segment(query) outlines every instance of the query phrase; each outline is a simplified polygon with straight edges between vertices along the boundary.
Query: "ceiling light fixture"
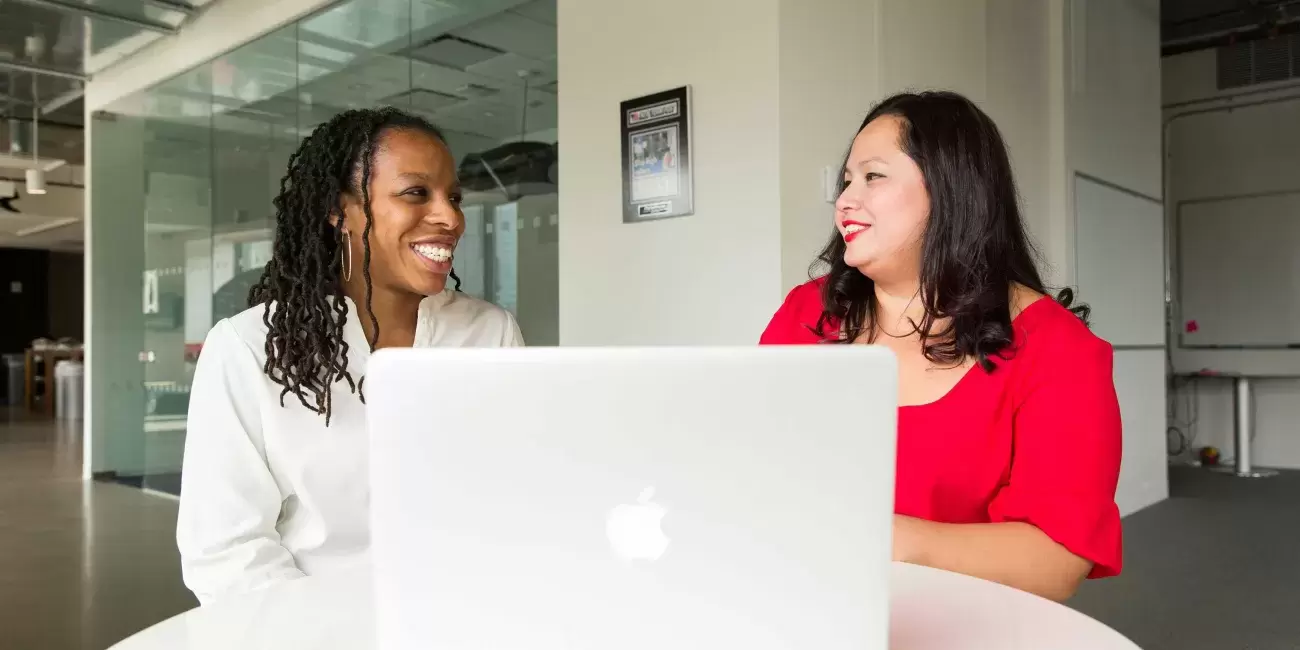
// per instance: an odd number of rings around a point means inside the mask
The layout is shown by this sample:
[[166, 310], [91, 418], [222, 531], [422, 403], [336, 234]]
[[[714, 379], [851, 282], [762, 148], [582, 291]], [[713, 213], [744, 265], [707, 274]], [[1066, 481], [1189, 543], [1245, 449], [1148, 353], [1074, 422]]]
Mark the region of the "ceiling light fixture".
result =
[[[31, 76], [32, 80], [32, 128], [31, 135], [32, 167], [26, 170], [25, 179], [28, 194], [38, 195], [46, 194], [44, 171], [39, 161], [39, 131], [40, 103], [38, 93], [38, 77], [34, 72]], [[25, 43], [25, 53], [33, 64], [37, 63], [44, 50], [43, 38], [38, 35], [27, 36]]]
[[28, 194], [37, 195], [42, 195], [47, 193], [44, 174], [44, 170], [37, 167], [25, 170], [25, 175], [26, 187]]

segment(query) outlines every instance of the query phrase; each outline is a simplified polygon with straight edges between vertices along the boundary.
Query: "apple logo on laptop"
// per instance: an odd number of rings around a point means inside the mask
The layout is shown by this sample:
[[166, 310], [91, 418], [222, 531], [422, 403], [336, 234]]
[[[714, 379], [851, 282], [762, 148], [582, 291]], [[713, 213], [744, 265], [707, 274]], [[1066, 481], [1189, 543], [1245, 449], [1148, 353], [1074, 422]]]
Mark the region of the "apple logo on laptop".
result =
[[612, 509], [607, 517], [606, 530], [608, 538], [616, 555], [626, 560], [638, 560], [653, 561], [659, 559], [666, 551], [671, 541], [662, 531], [661, 524], [666, 512], [662, 506], [653, 502], [655, 491], [653, 487], [647, 487], [640, 493], [636, 504], [623, 504]]

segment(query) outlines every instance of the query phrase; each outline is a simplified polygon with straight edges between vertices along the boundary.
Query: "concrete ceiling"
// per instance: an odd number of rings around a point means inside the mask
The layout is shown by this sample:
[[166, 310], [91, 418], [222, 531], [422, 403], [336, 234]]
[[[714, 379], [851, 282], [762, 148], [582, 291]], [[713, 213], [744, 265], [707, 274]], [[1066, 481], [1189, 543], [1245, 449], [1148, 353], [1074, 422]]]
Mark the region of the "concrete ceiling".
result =
[[[95, 72], [135, 52], [159, 38], [173, 33], [209, 0], [0, 0], [0, 179], [18, 179], [20, 197], [6, 204], [22, 206], [20, 215], [0, 208], [0, 245], [62, 249], [79, 249], [83, 228], [68, 221], [83, 216], [81, 166], [84, 162], [83, 95], [84, 80]], [[38, 165], [47, 169], [48, 196], [27, 196], [22, 178], [35, 144], [39, 152]], [[39, 129], [32, 129], [33, 121], [39, 121]], [[34, 143], [32, 132], [39, 134]]]
[[1239, 42], [1288, 34], [1300, 29], [1300, 0], [1160, 0], [1163, 54], [1170, 55], [1223, 46], [1233, 42]]
[[84, 187], [83, 170], [80, 166], [64, 166], [47, 174], [47, 192], [43, 195], [32, 195], [27, 192], [21, 176], [0, 169], [0, 247], [15, 248], [37, 248], [66, 251], [81, 251], [83, 244]]

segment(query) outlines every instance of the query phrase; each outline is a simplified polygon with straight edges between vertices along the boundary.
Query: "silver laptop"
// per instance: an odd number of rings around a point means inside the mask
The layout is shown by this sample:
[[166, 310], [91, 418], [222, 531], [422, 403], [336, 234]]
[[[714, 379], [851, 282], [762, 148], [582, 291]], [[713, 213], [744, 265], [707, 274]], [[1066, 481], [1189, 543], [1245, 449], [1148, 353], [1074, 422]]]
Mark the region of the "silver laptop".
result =
[[869, 345], [729, 348], [564, 348], [384, 350], [371, 363], [366, 384], [371, 444], [372, 550], [380, 650], [416, 648], [513, 650], [886, 649], [896, 426], [896, 364], [890, 352]]

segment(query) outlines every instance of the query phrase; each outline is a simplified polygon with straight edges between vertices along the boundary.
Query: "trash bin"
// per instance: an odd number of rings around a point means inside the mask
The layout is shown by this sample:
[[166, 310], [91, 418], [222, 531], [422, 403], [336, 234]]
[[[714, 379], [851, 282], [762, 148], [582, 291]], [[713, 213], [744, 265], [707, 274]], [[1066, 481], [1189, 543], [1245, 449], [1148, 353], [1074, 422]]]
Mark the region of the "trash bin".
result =
[[9, 354], [3, 356], [6, 379], [5, 404], [11, 407], [20, 407], [24, 405], [25, 374], [25, 359], [24, 355]]
[[53, 372], [56, 383], [56, 414], [59, 419], [68, 420], [78, 420], [82, 418], [83, 408], [83, 385], [84, 367], [82, 363], [70, 360], [58, 361]]

